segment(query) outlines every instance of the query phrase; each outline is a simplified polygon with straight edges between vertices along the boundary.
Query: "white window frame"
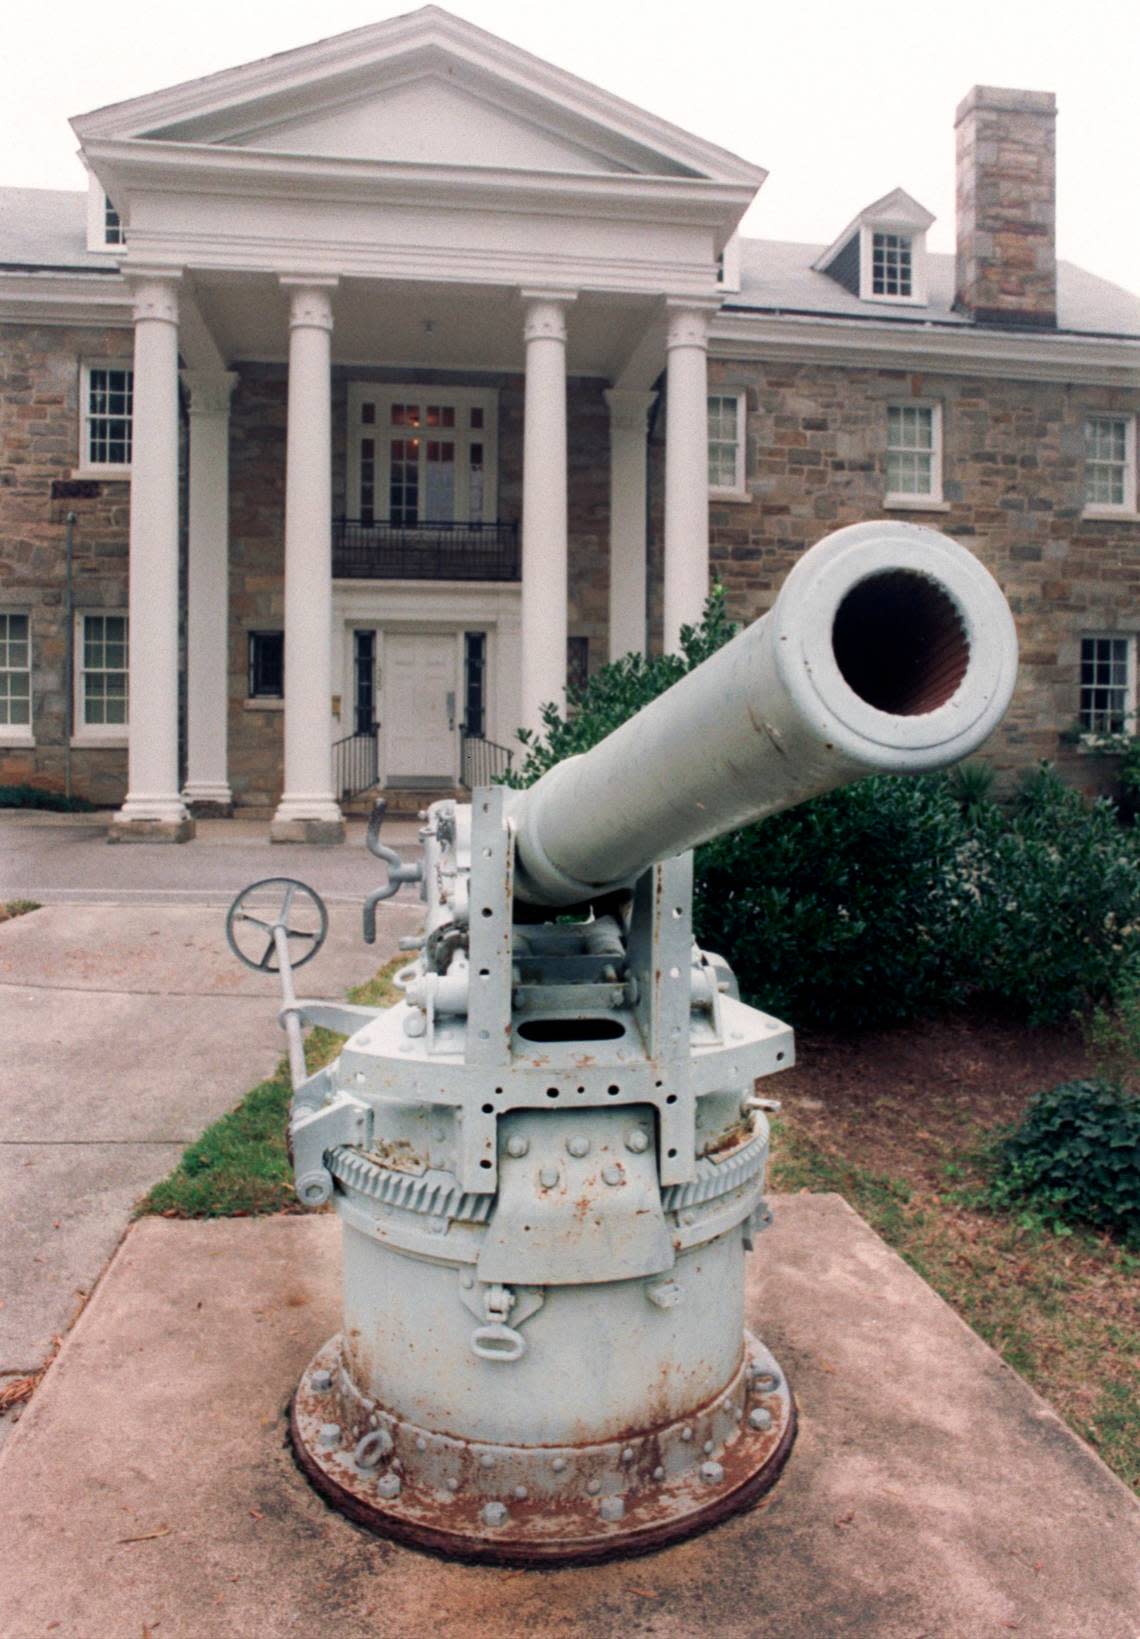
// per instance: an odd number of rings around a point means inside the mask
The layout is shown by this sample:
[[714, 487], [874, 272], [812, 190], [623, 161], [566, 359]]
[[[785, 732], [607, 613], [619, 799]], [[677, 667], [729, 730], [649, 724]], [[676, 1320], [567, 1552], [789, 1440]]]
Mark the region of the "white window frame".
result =
[[[74, 645], [73, 740], [76, 744], [126, 746], [129, 735], [129, 677], [130, 639], [128, 611], [119, 607], [76, 611], [73, 637]], [[86, 663], [86, 629], [88, 620], [102, 620], [121, 617], [125, 624], [126, 647], [124, 671], [127, 681], [127, 702], [126, 721], [122, 723], [100, 723], [87, 721], [85, 681], [88, 669]], [[121, 668], [98, 668], [117, 671]]]
[[[498, 389], [408, 383], [392, 384], [384, 383], [350, 382], [348, 386], [348, 449], [345, 512], [350, 519], [360, 516], [361, 436], [374, 435], [376, 443], [375, 489], [384, 499], [383, 510], [375, 509], [380, 517], [387, 516], [389, 495], [391, 407], [402, 402], [431, 403], [455, 408], [457, 427], [436, 433], [436, 437], [449, 439], [464, 450], [464, 459], [457, 474], [456, 511], [464, 507], [469, 470], [466, 459], [466, 450], [471, 442], [483, 444], [484, 489], [481, 519], [470, 520], [458, 515], [454, 522], [494, 523], [498, 516]], [[362, 404], [375, 402], [377, 421], [366, 428], [362, 419]], [[483, 428], [476, 431], [469, 428], [469, 411], [473, 408], [483, 409]], [[431, 430], [422, 427], [418, 435], [427, 442]], [[421, 525], [406, 525], [409, 530]]]
[[[927, 303], [925, 229], [916, 229], [912, 223], [883, 220], [873, 220], [862, 223], [860, 237], [860, 300], [895, 306], [900, 305], [920, 306]], [[873, 290], [874, 240], [875, 234], [888, 234], [909, 238], [911, 245], [911, 291], [909, 295], [877, 293]]]
[[[1082, 516], [1092, 518], [1137, 518], [1137, 443], [1136, 418], [1135, 414], [1098, 411], [1088, 411], [1084, 418], [1085, 463], [1084, 470], [1085, 499]], [[1087, 490], [1090, 461], [1088, 452], [1090, 424], [1095, 421], [1122, 423], [1125, 431], [1125, 450], [1123, 462], [1123, 500], [1119, 503], [1089, 500]]]
[[925, 399], [891, 400], [886, 407], [886, 443], [884, 456], [885, 470], [889, 472], [889, 453], [893, 448], [906, 449], [910, 446], [892, 446], [890, 442], [890, 411], [895, 410], [923, 410], [931, 413], [931, 492], [910, 492], [887, 489], [883, 506], [906, 510], [946, 510], [946, 504], [943, 497], [943, 418], [941, 401]]
[[710, 449], [712, 445], [711, 427], [708, 418], [713, 399], [735, 400], [736, 430], [735, 436], [734, 479], [731, 486], [720, 486], [709, 483], [709, 497], [723, 500], [746, 500], [750, 498], [747, 487], [746, 394], [743, 390], [727, 389], [717, 389], [708, 391], [706, 408], [707, 442]]
[[109, 197], [96, 177], [92, 175], [89, 179], [88, 188], [86, 230], [86, 248], [90, 251], [124, 254], [126, 246], [126, 235], [120, 219], [120, 240], [109, 240], [107, 236], [107, 214], [109, 208], [118, 213]]
[[[0, 745], [10, 747], [34, 745], [34, 731], [33, 722], [34, 700], [32, 685], [33, 671], [33, 636], [30, 610], [23, 607], [2, 607], [0, 611], [0, 676], [8, 677], [26, 673], [28, 682], [28, 724], [0, 723]], [[23, 618], [27, 623], [27, 667], [14, 667], [8, 665], [7, 645], [9, 637], [7, 622], [13, 618]]]
[[131, 377], [131, 435], [133, 456], [133, 361], [129, 359], [93, 359], [81, 361], [79, 389], [79, 440], [78, 463], [74, 477], [97, 476], [129, 480], [132, 468], [129, 462], [97, 462], [90, 459], [90, 441], [92, 372], [103, 370], [124, 372]]
[[727, 293], [738, 293], [741, 287], [742, 258], [740, 236], [738, 232], [733, 234], [727, 242], [718, 261], [717, 280], [718, 290]]
[[[1137, 671], [1137, 634], [1119, 631], [1082, 632], [1080, 639], [1078, 685], [1078, 721], [1083, 745], [1094, 748], [1124, 736], [1131, 737], [1136, 731]], [[1125, 644], [1125, 679], [1123, 685], [1084, 684], [1085, 644], [1104, 641]], [[1119, 686], [1123, 689], [1122, 727], [1118, 730], [1110, 727], [1093, 727], [1085, 723], [1084, 692], [1086, 688], [1110, 688]]]

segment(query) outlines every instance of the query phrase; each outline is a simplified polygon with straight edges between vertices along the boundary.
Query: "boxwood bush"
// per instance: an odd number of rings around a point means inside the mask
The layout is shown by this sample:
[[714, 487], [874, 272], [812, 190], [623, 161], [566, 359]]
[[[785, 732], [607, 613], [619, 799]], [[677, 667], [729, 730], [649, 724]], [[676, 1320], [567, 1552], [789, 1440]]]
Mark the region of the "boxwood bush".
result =
[[[1140, 961], [1140, 831], [1119, 825], [1110, 803], [1088, 805], [1048, 770], [1034, 772], [1012, 805], [995, 803], [982, 775], [869, 778], [698, 849], [696, 859], [695, 923], [698, 940], [731, 961], [747, 999], [798, 1026], [858, 1027], [889, 1024], [982, 996], [1035, 1023], [1060, 1020], [1090, 1003], [1114, 1000], [1126, 974]], [[527, 786], [563, 757], [586, 750], [713, 652], [734, 633], [717, 589], [699, 626], [684, 631], [681, 655], [648, 659], [631, 655], [602, 668], [575, 694], [565, 715], [548, 706], [542, 735], [526, 737], [527, 755], [509, 783]]]
[[989, 1192], [996, 1206], [1029, 1205], [1044, 1218], [1069, 1224], [1088, 1224], [1111, 1231], [1131, 1244], [1140, 1244], [1140, 1101], [1135, 1094], [1104, 1080], [1078, 1080], [1038, 1093], [1031, 1101], [1020, 1124], [1004, 1139], [997, 1152], [997, 1170]]

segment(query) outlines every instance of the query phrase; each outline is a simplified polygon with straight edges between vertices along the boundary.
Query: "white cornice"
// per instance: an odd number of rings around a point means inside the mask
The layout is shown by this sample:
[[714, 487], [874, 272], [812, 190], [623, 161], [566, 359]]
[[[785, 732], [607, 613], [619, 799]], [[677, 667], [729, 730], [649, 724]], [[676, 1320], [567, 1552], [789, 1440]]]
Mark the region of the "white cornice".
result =
[[816, 362], [840, 366], [929, 371], [960, 375], [1140, 387], [1140, 339], [1103, 338], [1062, 332], [1023, 334], [968, 327], [944, 328], [918, 324], [892, 324], [787, 315], [720, 312], [710, 328], [710, 357], [745, 361]]
[[130, 328], [133, 323], [131, 294], [125, 280], [117, 275], [2, 271], [0, 275], [0, 321], [65, 325], [75, 324]]
[[70, 122], [83, 145], [100, 138], [134, 137], [193, 121], [221, 120], [231, 125], [244, 107], [247, 119], [264, 119], [272, 104], [295, 112], [299, 102], [342, 96], [344, 84], [368, 82], [381, 91], [390, 77], [406, 74], [409, 60], [436, 62], [456, 73], [498, 83], [500, 99], [547, 104], [553, 118], [560, 116], [703, 176], [748, 187], [754, 194], [767, 175], [760, 167], [646, 112], [432, 5], [410, 14], [80, 116]]
[[277, 197], [420, 206], [487, 207], [548, 216], [552, 214], [596, 215], [701, 224], [723, 229], [745, 211], [752, 198], [751, 188], [703, 179], [622, 174], [528, 171], [490, 167], [434, 165], [292, 155], [185, 143], [101, 141], [88, 144], [86, 157], [108, 192], [152, 189], [170, 193], [213, 192], [257, 198]]

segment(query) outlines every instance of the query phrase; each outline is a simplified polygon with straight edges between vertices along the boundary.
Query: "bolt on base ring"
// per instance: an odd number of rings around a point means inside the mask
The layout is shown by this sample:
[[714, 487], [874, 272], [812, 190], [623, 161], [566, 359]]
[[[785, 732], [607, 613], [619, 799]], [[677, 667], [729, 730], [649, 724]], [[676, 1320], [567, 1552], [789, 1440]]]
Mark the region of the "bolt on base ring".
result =
[[[744, 1361], [725, 1391], [681, 1421], [602, 1444], [574, 1447], [507, 1447], [468, 1442], [416, 1428], [362, 1398], [345, 1370], [339, 1336], [329, 1341], [310, 1364], [291, 1403], [291, 1431], [298, 1463], [309, 1480], [340, 1512], [377, 1534], [467, 1561], [521, 1565], [592, 1562], [653, 1551], [709, 1527], [754, 1503], [778, 1480], [797, 1433], [794, 1397], [770, 1352], [746, 1333]], [[364, 1469], [353, 1453], [372, 1431], [391, 1438], [372, 1440], [369, 1450], [387, 1447], [383, 1461]], [[330, 1425], [339, 1431], [335, 1446], [327, 1442]]]

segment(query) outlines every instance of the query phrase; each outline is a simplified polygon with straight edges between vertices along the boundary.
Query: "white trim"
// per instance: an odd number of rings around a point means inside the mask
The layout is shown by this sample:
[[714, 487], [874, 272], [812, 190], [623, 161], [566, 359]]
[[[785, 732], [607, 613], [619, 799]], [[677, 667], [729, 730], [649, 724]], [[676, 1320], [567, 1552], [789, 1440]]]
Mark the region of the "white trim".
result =
[[1103, 501], [1093, 502], [1085, 501], [1082, 512], [1082, 518], [1131, 521], [1137, 518], [1137, 441], [1135, 413], [1094, 410], [1086, 410], [1084, 415], [1085, 453], [1084, 485], [1087, 485], [1089, 457], [1087, 443], [1087, 426], [1092, 421], [1122, 422], [1125, 430], [1125, 445], [1123, 465], [1123, 500], [1118, 504]]
[[931, 413], [931, 436], [930, 457], [931, 487], [929, 491], [885, 491], [883, 505], [888, 508], [906, 510], [941, 510], [943, 506], [943, 409], [940, 401], [932, 399], [895, 399], [886, 403], [886, 442], [884, 448], [884, 471], [889, 471], [889, 455], [892, 449], [922, 453], [919, 446], [891, 446], [889, 428], [891, 410], [923, 410]]
[[[93, 608], [74, 611], [73, 646], [73, 732], [71, 742], [73, 746], [127, 746], [129, 742], [129, 615], [126, 608]], [[126, 675], [128, 691], [127, 722], [106, 724], [87, 723], [85, 713], [85, 628], [87, 619], [120, 618], [124, 620], [127, 640], [123, 671]]]
[[[709, 498], [720, 501], [731, 500], [745, 501], [751, 499], [747, 484], [747, 395], [744, 389], [716, 388], [708, 391], [707, 398], [734, 399], [736, 404], [735, 474], [732, 486], [717, 486], [709, 483]], [[712, 442], [710, 429], [707, 442]]]
[[804, 315], [720, 311], [710, 325], [710, 358], [729, 361], [817, 362], [854, 367], [861, 365], [993, 378], [1140, 387], [1140, 338], [1055, 333], [1031, 336], [1010, 331], [980, 330], [968, 325], [937, 326], [915, 321], [889, 322]]

